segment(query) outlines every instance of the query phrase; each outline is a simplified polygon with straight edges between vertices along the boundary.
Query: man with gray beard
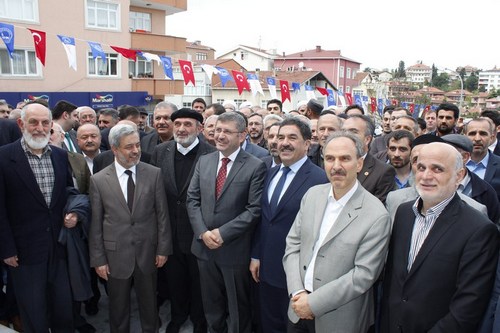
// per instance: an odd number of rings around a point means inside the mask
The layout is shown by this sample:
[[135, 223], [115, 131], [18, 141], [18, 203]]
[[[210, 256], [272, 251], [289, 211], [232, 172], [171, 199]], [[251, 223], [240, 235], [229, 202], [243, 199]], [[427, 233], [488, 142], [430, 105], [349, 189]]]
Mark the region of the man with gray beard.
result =
[[184, 108], [172, 113], [171, 118], [173, 125], [173, 133], [174, 141], [166, 142], [158, 145], [152, 153], [151, 164], [161, 168], [168, 202], [173, 239], [173, 254], [169, 259], [164, 269], [159, 272], [158, 283], [160, 298], [167, 288], [171, 301], [171, 321], [168, 326], [166, 332], [170, 333], [179, 331], [183, 323], [190, 317], [194, 327], [194, 332], [206, 332], [207, 328], [202, 304], [199, 273], [196, 257], [192, 254], [190, 249], [193, 238], [193, 234], [186, 208], [187, 189], [194, 171], [194, 167], [200, 156], [215, 151], [215, 147], [206, 142], [198, 140], [198, 135], [202, 130], [203, 116], [194, 110]]
[[67, 200], [66, 188], [73, 185], [69, 170], [67, 153], [62, 149], [48, 145], [52, 121], [52, 115], [48, 107], [35, 103], [24, 106], [18, 124], [24, 134], [21, 139], [0, 148], [0, 257], [9, 269], [25, 332], [32, 332], [73, 332], [72, 299], [69, 281], [64, 247], [57, 240], [62, 227], [72, 227], [77, 223], [76, 213], [62, 214]]

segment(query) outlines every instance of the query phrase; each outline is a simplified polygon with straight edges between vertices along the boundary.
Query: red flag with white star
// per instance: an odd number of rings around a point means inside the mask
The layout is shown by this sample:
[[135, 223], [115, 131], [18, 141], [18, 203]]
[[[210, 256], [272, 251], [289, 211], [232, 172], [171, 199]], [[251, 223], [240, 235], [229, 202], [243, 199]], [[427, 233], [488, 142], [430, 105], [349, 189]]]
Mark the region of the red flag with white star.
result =
[[184, 81], [186, 86], [189, 82], [192, 82], [193, 86], [195, 86], [195, 82], [194, 73], [193, 69], [192, 64], [190, 61], [182, 60], [178, 60], [179, 62], [180, 68], [183, 75]]
[[284, 80], [280, 80], [281, 98], [282, 102], [286, 101], [287, 99], [291, 102], [290, 92], [289, 89], [289, 85], [288, 81]]
[[350, 93], [344, 93], [346, 100], [348, 104], [348, 105], [352, 105], [353, 103], [352, 94]]
[[371, 105], [371, 111], [372, 113], [376, 111], [377, 103], [376, 98], [374, 97], [370, 97]]
[[248, 91], [250, 91], [250, 86], [248, 81], [246, 77], [242, 72], [234, 70], [232, 70], [233, 77], [235, 82], [238, 89], [239, 95], [241, 95], [243, 90], [245, 89]]
[[42, 31], [31, 29], [27, 29], [31, 32], [34, 42], [36, 56], [45, 67], [46, 46], [46, 33]]
[[322, 95], [327, 96], [330, 94], [328, 92], [327, 89], [319, 87], [316, 87], [316, 88]]

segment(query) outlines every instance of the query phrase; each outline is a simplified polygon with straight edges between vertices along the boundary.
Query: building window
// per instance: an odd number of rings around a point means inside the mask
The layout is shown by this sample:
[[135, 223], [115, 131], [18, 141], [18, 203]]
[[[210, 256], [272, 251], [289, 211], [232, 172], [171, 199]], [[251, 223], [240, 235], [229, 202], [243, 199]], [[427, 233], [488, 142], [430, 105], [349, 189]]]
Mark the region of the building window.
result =
[[242, 60], [244, 60], [248, 58], [248, 52], [241, 51], [240, 54], [241, 61]]
[[183, 102], [183, 108], [190, 108], [191, 110], [192, 104], [191, 102], [190, 102]]
[[197, 52], [196, 55], [196, 60], [207, 60], [208, 56], [207, 58], [207, 53], [199, 52]]
[[103, 1], [91, 0], [87, 0], [86, 4], [87, 8], [86, 26], [92, 28], [104, 29], [109, 30], [119, 30], [120, 26], [120, 8], [118, 3]]
[[11, 20], [16, 20], [34, 22], [38, 22], [38, 0], [0, 0], [0, 18], [3, 18]]
[[153, 76], [152, 61], [138, 59], [134, 62], [133, 60], [129, 60], [129, 78], [152, 78]]
[[0, 75], [5, 76], [39, 76], [38, 67], [36, 59], [35, 52], [26, 50], [14, 50], [13, 55], [13, 60], [9, 55], [8, 51], [5, 49], [0, 49]]
[[[349, 79], [351, 79], [351, 68], [347, 68], [346, 77]], [[354, 78], [353, 76], [352, 78]]]
[[344, 78], [344, 66], [340, 66], [339, 72], [339, 76], [340, 78]]
[[94, 59], [91, 52], [88, 52], [88, 76], [113, 77], [118, 77], [120, 72], [120, 64], [118, 60], [118, 54], [106, 53], [107, 58], [105, 62], [99, 57]]
[[135, 12], [131, 11], [129, 14], [129, 27], [130, 31], [142, 31], [151, 32], [151, 14], [149, 13], [139, 12]]

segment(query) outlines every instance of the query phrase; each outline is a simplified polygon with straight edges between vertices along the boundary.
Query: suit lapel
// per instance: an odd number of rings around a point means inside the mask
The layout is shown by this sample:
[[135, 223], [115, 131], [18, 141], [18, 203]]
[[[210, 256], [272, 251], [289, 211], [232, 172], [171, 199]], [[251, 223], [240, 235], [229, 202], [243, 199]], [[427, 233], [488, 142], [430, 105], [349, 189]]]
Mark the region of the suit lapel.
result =
[[493, 179], [495, 172], [495, 171], [497, 168], [497, 162], [495, 158], [496, 156], [490, 152], [488, 152], [489, 156], [489, 160], [488, 164], [486, 168], [484, 179], [485, 181], [489, 182]]
[[373, 168], [374, 168], [374, 161], [369, 154], [368, 152], [363, 162], [363, 166], [360, 172], [358, 173], [357, 178], [360, 183], [363, 184], [366, 179], [370, 174], [371, 173]]
[[[66, 179], [68, 178], [62, 176], [64, 175], [68, 176], [67, 173], [69, 173], [69, 164], [68, 166], [69, 161], [60, 157], [58, 152], [53, 149], [51, 156], [52, 165], [53, 165], [55, 179], [52, 194], [51, 202], [51, 206], [56, 203], [60, 195], [65, 195], [67, 191], [62, 192], [58, 190], [63, 188], [66, 190]], [[63, 162], [66, 161], [66, 163]], [[63, 169], [66, 168], [66, 170]]]
[[279, 212], [294, 195], [296, 192], [302, 185], [306, 180], [311, 170], [309, 167], [308, 163], [313, 163], [307, 160], [300, 168], [280, 200], [277, 207], [275, 211], [275, 216]]
[[200, 140], [198, 146], [197, 154], [196, 155], [193, 166], [190, 171], [189, 175], [186, 181], [183, 185], [183, 186], [178, 193], [183, 193], [188, 190], [187, 189], [194, 173], [195, 167], [198, 161], [201, 156], [206, 154], [207, 152], [206, 146], [207, 144]]
[[175, 179], [175, 157], [176, 151], [175, 144], [174, 142], [174, 146], [172, 146], [168, 143], [166, 147], [166, 152], [164, 162], [164, 166], [165, 170], [169, 170], [170, 171], [166, 173], [169, 175], [165, 177], [167, 182], [167, 186], [174, 189], [174, 191], [172, 192], [178, 193], [177, 185]]
[[19, 178], [24, 182], [26, 186], [32, 193], [35, 198], [46, 206], [47, 205], [45, 199], [42, 194], [33, 172], [26, 156], [21, 146], [20, 141], [18, 142], [13, 150], [13, 157], [12, 159], [15, 164], [13, 167], [15, 171], [19, 174]]
[[[427, 237], [421, 247], [414, 261], [408, 274], [408, 278], [412, 277], [411, 276], [422, 264], [431, 251], [441, 238], [449, 229], [452, 225], [458, 218], [458, 208], [461, 200], [456, 193], [455, 196], [438, 218], [435, 222]], [[412, 231], [410, 231], [410, 244], [411, 242], [411, 235]]]
[[[123, 207], [122, 207], [125, 211], [130, 213], [128, 206], [120, 186], [117, 175], [115, 165], [116, 164], [112, 163], [106, 172], [106, 180], [111, 190], [117, 192], [116, 196], [118, 200]], [[134, 201], [136, 196], [137, 195], [134, 195]], [[136, 179], [137, 181], [137, 176]], [[136, 188], [137, 190], [137, 185]]]
[[315, 239], [315, 243], [319, 237], [319, 233], [323, 218], [324, 213], [328, 202], [328, 195], [331, 188], [331, 184], [330, 186], [324, 186], [322, 193], [319, 194], [319, 196], [316, 201], [314, 212], [313, 229], [314, 235], [316, 235]]

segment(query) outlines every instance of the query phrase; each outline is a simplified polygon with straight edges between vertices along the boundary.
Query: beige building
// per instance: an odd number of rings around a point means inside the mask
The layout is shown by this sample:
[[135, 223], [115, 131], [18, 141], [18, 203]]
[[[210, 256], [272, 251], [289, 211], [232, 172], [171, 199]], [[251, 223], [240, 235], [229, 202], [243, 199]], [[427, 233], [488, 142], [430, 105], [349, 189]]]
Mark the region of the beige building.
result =
[[[0, 46], [0, 93], [11, 105], [17, 103], [16, 96], [20, 99], [27, 99], [31, 97], [47, 96], [52, 106], [56, 99], [64, 98], [79, 104], [91, 104], [99, 97], [108, 96], [108, 105], [96, 103], [97, 106], [117, 106], [126, 100], [121, 98], [132, 96], [131, 92], [142, 92], [143, 105], [154, 99], [163, 99], [166, 94], [183, 92], [183, 81], [166, 79], [162, 66], [154, 62], [139, 58], [135, 63], [113, 50], [110, 46], [114, 46], [177, 58], [186, 52], [186, 39], [165, 35], [165, 26], [168, 33], [168, 15], [187, 10], [187, 0], [75, 0], [69, 1], [47, 0], [3, 0], [4, 6], [0, 6], [0, 22], [15, 25], [15, 57], [11, 60], [4, 45]], [[46, 32], [46, 60], [45, 67], [36, 59], [32, 35], [27, 28], [39, 30]], [[65, 50], [57, 35], [75, 37], [77, 70], [69, 67]], [[107, 59], [93, 58], [87, 41], [100, 43]], [[87, 97], [89, 103], [83, 103]]]

